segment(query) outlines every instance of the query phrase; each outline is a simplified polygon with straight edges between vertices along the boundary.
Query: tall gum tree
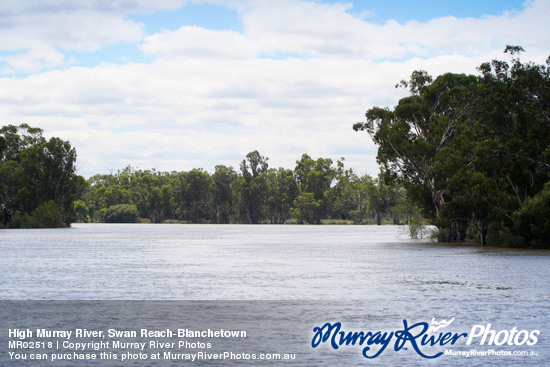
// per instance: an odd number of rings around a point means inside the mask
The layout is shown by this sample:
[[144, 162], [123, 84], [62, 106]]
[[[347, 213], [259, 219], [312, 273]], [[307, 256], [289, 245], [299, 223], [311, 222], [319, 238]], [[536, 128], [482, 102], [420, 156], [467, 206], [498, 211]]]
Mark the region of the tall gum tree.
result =
[[379, 147], [377, 159], [387, 170], [398, 173], [410, 182], [425, 187], [431, 195], [435, 217], [439, 218], [441, 209], [445, 203], [445, 196], [446, 191], [445, 180], [439, 177], [434, 169], [438, 152], [447, 146], [458, 124], [468, 113], [471, 108], [471, 88], [476, 82], [476, 77], [459, 74], [445, 74], [434, 80], [424, 71], [414, 71], [409, 82], [403, 81], [396, 86], [408, 89], [411, 95], [401, 99], [393, 111], [387, 108], [373, 107], [366, 112], [366, 122], [359, 122], [353, 125], [354, 131], [366, 131]]
[[508, 46], [504, 52], [511, 55], [510, 61], [493, 60], [477, 68], [481, 75], [445, 74], [434, 80], [424, 71], [413, 72], [410, 82], [401, 82], [399, 86], [407, 88], [411, 95], [401, 99], [393, 110], [375, 107], [366, 112], [366, 121], [354, 125], [355, 131], [366, 131], [379, 147], [377, 158], [383, 168], [403, 179], [407, 194], [426, 209], [431, 206], [430, 216], [440, 228], [440, 240], [458, 241], [478, 237], [481, 244], [492, 243], [512, 243], [519, 246], [530, 245], [540, 247], [547, 229], [545, 224], [528, 236], [520, 224], [524, 218], [533, 216], [534, 210], [523, 209], [526, 203], [546, 203], [547, 196], [540, 194], [550, 178], [550, 57], [544, 65], [520, 62], [519, 55], [523, 50], [520, 46]]

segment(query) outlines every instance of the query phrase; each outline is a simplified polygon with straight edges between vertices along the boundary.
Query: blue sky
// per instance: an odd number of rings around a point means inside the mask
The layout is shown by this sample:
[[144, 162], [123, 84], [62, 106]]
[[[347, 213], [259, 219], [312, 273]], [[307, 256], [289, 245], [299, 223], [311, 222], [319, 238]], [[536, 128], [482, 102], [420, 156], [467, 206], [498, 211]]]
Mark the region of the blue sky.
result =
[[[518, 0], [464, 0], [455, 2], [435, 0], [416, 1], [412, 0], [374, 0], [345, 2], [324, 0], [317, 3], [334, 4], [342, 3], [350, 5], [347, 13], [373, 23], [381, 25], [389, 21], [404, 23], [412, 21], [427, 22], [432, 19], [452, 16], [458, 18], [465, 18], [469, 17], [478, 18], [491, 15], [501, 15], [506, 12], [517, 12], [523, 8], [524, 1]], [[238, 9], [207, 3], [199, 3], [181, 7], [177, 9], [154, 11], [143, 14], [129, 14], [126, 18], [143, 25], [144, 34], [151, 35], [165, 30], [174, 31], [183, 26], [196, 26], [216, 30], [233, 30], [241, 33], [245, 31], [240, 16]], [[64, 52], [68, 57], [73, 58], [78, 65], [93, 66], [103, 63], [152, 62], [155, 58], [148, 57], [139, 50], [139, 42], [122, 42], [105, 46], [94, 52]], [[292, 57], [301, 56], [296, 53], [289, 53]]]
[[[366, 12], [368, 20], [381, 24], [391, 20], [403, 23], [413, 20], [420, 22], [425, 22], [435, 18], [451, 16], [459, 18], [473, 17], [478, 18], [487, 15], [501, 15], [504, 11], [522, 10], [524, 1], [518, 0], [466, 0], [452, 1], [430, 0], [395, 0], [391, 1], [377, 0], [354, 1], [350, 13], [355, 14]], [[337, 1], [323, 1], [327, 3], [334, 3]]]
[[[524, 1], [520, 0], [466, 0], [456, 1], [424, 0], [420, 1], [412, 0], [379, 0], [355, 1], [351, 2], [345, 1], [324, 0], [317, 2], [327, 4], [348, 3], [352, 6], [347, 12], [360, 17], [362, 16], [370, 21], [380, 24], [393, 20], [402, 23], [413, 20], [421, 22], [441, 17], [452, 16], [460, 18], [469, 17], [481, 17], [485, 15], [500, 15], [506, 11], [517, 11], [522, 9]], [[175, 11], [165, 11], [129, 16], [133, 20], [143, 23], [147, 33], [155, 33], [164, 29], [175, 30], [184, 25], [195, 25], [207, 28], [220, 30], [229, 29], [242, 32], [243, 26], [240, 20], [238, 10], [211, 4], [198, 4], [180, 8]]]
[[46, 134], [59, 136], [70, 141], [78, 150], [80, 173], [86, 176], [121, 168], [129, 164], [145, 169], [182, 170], [201, 168], [212, 171], [216, 164], [237, 165], [248, 152], [256, 149], [270, 158], [271, 166], [292, 168], [302, 153], [336, 159], [346, 156], [346, 163], [360, 173], [377, 174], [376, 148], [366, 135], [352, 132], [351, 124], [362, 119], [365, 111], [372, 106], [393, 106], [404, 92], [393, 88], [397, 81], [407, 78], [413, 70], [424, 69], [434, 76], [446, 72], [476, 73], [477, 65], [495, 58], [503, 58], [502, 51], [507, 44], [521, 44], [527, 51], [525, 58], [542, 63], [550, 51], [550, 30], [545, 15], [550, 13], [550, 0], [455, 1], [401, 1], [217, 0], [122, 0], [110, 3], [99, 0], [76, 2], [69, 0], [23, 1], [0, 3], [0, 22], [3, 36], [0, 40], [0, 112], [2, 124], [26, 122], [44, 129]]
[[197, 4], [184, 7], [177, 10], [156, 12], [149, 14], [133, 15], [130, 18], [145, 25], [145, 31], [149, 34], [159, 32], [165, 29], [170, 30], [176, 30], [183, 25], [194, 25], [210, 29], [223, 30], [229, 29], [241, 32], [243, 31], [243, 26], [240, 19], [238, 10], [226, 7], [209, 4]]

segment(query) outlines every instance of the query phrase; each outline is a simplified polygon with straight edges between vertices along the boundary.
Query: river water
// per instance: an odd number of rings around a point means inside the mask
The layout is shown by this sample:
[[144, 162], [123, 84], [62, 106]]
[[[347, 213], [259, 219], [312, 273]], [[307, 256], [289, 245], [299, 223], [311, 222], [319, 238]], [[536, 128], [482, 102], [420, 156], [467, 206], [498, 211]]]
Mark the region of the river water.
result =
[[[456, 328], [469, 333], [473, 325], [491, 323], [495, 329], [541, 330], [537, 344], [528, 349], [525, 345], [511, 349], [535, 351], [539, 356], [522, 358], [490, 357], [472, 358], [445, 356], [452, 365], [541, 365], [548, 361], [550, 318], [548, 314], [550, 303], [550, 252], [444, 245], [408, 238], [406, 226], [205, 225], [101, 224], [74, 224], [72, 228], [33, 230], [0, 230], [0, 300], [164, 300], [247, 301], [262, 301], [264, 305], [299, 304], [317, 305], [316, 315], [323, 324], [323, 303], [332, 321], [346, 319], [351, 329], [362, 330], [364, 319], [385, 329], [403, 328], [402, 319], [430, 322], [432, 318], [449, 320], [454, 317]], [[364, 365], [364, 360], [359, 353], [357, 365]], [[330, 356], [332, 349], [325, 348], [323, 353]], [[409, 359], [399, 362], [414, 365]], [[400, 354], [392, 350], [386, 354]]]

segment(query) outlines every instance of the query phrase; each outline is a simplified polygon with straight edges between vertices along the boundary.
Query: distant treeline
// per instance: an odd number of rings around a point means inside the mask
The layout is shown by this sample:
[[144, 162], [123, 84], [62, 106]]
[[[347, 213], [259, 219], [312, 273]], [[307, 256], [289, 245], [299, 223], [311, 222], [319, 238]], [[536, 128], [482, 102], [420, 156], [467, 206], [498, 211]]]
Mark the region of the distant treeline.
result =
[[346, 221], [357, 223], [374, 223], [381, 224], [383, 219], [396, 223], [406, 223], [412, 218], [419, 220], [418, 211], [406, 198], [404, 189], [395, 183], [385, 184], [380, 177], [359, 176], [350, 169], [345, 168], [343, 158], [334, 164], [331, 159], [323, 158], [314, 159], [304, 153], [293, 169], [269, 168], [268, 159], [256, 151], [247, 154], [237, 171], [231, 167], [218, 164], [212, 174], [199, 168], [184, 172], [160, 172], [153, 170], [140, 170], [128, 167], [113, 174], [97, 175], [90, 178], [85, 192], [75, 204], [75, 213], [78, 220], [86, 222], [134, 222], [146, 220], [156, 223], [175, 221], [195, 223], [245, 223], [249, 224], [266, 223], [278, 224], [289, 223], [303, 223], [320, 224], [323, 220]]
[[305, 153], [297, 162], [294, 169], [269, 168], [268, 159], [256, 151], [250, 152], [241, 163], [238, 171], [231, 167], [217, 165], [213, 174], [198, 168], [185, 172], [161, 172], [154, 170], [139, 170], [129, 166], [112, 174], [96, 175], [87, 180], [76, 174], [76, 152], [69, 142], [58, 138], [44, 139], [41, 129], [24, 124], [19, 126], [9, 125], [0, 128], [0, 226], [14, 228], [69, 226], [73, 222], [149, 222], [159, 223], [171, 221], [195, 223], [305, 223], [318, 224], [325, 220], [332, 220], [337, 223], [347, 222], [356, 224], [371, 223], [381, 224], [383, 220], [395, 223], [421, 222], [418, 209], [406, 199], [404, 188], [395, 181], [386, 184], [382, 177], [360, 176], [344, 166], [344, 158], [336, 162], [326, 158], [313, 159]]

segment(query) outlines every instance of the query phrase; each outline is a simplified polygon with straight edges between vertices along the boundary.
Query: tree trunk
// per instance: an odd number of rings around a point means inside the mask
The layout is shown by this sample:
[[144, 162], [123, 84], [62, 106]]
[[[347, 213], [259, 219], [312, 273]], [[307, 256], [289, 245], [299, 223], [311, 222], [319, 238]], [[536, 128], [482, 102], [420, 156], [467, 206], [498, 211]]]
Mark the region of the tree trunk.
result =
[[480, 223], [480, 242], [482, 246], [485, 246], [486, 244], [486, 238], [488, 230], [486, 225], [485, 220], [481, 220]]
[[7, 225], [11, 217], [12, 213], [6, 206], [2, 205], [2, 209], [4, 218], [4, 225]]
[[432, 191], [432, 199], [434, 206], [435, 210], [436, 218], [440, 218], [440, 211], [445, 202], [441, 191]]

